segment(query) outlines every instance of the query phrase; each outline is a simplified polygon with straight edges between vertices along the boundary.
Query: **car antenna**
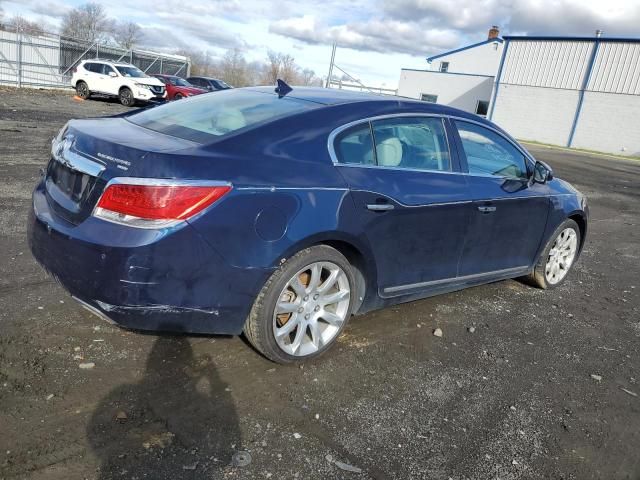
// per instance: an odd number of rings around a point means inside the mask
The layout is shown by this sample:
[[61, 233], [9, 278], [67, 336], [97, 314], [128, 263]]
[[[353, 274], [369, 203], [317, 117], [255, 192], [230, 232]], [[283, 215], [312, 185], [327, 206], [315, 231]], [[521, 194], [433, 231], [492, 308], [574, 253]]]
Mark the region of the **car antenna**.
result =
[[277, 85], [274, 92], [278, 93], [279, 98], [281, 98], [293, 90], [291, 86], [290, 86], [284, 81], [280, 79], [277, 79]]

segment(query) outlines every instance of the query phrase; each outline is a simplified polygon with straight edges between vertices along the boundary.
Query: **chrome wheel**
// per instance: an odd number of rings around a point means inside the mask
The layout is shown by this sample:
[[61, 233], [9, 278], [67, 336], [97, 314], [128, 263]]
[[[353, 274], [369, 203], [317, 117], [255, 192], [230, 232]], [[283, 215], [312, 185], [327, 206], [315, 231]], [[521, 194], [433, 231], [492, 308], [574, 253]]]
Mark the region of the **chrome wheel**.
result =
[[547, 281], [551, 284], [557, 284], [566, 276], [575, 258], [577, 250], [577, 236], [576, 231], [572, 228], [566, 228], [556, 237], [548, 256], [547, 262], [545, 266], [545, 276]]
[[315, 262], [300, 270], [289, 280], [280, 294], [273, 315], [273, 332], [277, 345], [286, 353], [293, 356], [306, 356], [316, 352], [329, 343], [336, 337], [347, 318], [350, 302], [350, 289], [348, 277], [339, 266], [331, 262]]

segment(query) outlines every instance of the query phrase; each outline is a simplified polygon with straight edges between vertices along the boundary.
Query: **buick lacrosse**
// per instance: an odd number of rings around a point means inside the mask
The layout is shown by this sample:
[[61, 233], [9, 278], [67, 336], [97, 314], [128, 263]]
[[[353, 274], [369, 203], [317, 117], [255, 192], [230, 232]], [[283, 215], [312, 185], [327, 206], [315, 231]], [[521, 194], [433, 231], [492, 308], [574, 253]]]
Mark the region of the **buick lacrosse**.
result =
[[478, 116], [443, 106], [401, 98], [314, 88], [292, 88], [279, 81], [279, 87], [233, 89], [111, 117], [70, 121], [52, 142], [51, 160], [33, 193], [33, 206], [29, 221], [29, 244], [35, 258], [83, 305], [97, 315], [130, 329], [245, 335], [254, 347], [271, 360], [283, 363], [305, 360], [323, 353], [336, 341], [351, 315], [488, 282], [523, 276], [542, 289], [560, 285], [582, 251], [589, 213], [585, 197], [531, 155], [501, 128]]

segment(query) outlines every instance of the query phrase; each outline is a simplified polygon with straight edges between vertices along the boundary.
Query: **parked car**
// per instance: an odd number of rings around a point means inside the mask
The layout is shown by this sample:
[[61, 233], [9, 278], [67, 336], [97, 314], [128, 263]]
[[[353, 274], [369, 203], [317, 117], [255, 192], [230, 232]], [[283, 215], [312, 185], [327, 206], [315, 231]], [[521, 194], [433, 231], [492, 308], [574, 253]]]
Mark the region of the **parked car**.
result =
[[193, 85], [198, 87], [203, 88], [209, 91], [214, 91], [225, 90], [234, 88], [221, 80], [209, 77], [193, 76], [187, 77], [187, 81]]
[[196, 87], [179, 76], [157, 74], [153, 76], [165, 84], [168, 100], [178, 100], [183, 98], [206, 93], [207, 89]]
[[398, 98], [316, 88], [296, 88], [288, 93], [264, 87], [229, 90], [113, 117], [70, 121], [56, 136], [46, 173], [34, 189], [28, 236], [32, 254], [69, 292], [92, 312], [122, 326], [134, 329], [246, 335], [255, 348], [277, 363], [300, 361], [324, 353], [337, 339], [351, 315], [488, 282], [523, 276], [544, 290], [561, 284], [579, 255], [585, 240], [588, 217], [587, 199], [568, 183], [555, 177], [550, 167], [534, 158], [501, 128], [478, 116], [444, 106]]
[[166, 90], [164, 84], [156, 78], [149, 76], [133, 65], [124, 63], [96, 60], [84, 60], [77, 66], [72, 75], [71, 84], [80, 98], [87, 99], [93, 94], [117, 97], [123, 106], [133, 106], [138, 102], [154, 102], [163, 101], [166, 97]]

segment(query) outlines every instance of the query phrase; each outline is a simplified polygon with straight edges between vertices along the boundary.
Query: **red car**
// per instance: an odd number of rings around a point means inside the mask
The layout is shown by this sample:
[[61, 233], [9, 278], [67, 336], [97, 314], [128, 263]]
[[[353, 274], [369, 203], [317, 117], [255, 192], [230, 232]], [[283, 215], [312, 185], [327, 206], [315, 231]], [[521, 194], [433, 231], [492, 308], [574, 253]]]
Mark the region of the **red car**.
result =
[[208, 91], [194, 86], [182, 78], [177, 76], [158, 74], [152, 76], [154, 76], [163, 82], [166, 86], [167, 96], [167, 100], [177, 100], [199, 94], [207, 93]]

